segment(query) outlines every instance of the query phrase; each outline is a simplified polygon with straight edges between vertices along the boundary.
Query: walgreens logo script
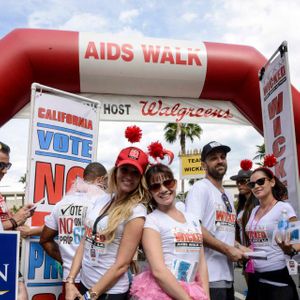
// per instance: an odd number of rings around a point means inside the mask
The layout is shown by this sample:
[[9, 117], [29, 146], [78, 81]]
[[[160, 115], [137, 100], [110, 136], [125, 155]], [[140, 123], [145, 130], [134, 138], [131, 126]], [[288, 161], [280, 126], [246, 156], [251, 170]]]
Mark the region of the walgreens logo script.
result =
[[227, 110], [213, 108], [193, 107], [185, 107], [179, 103], [172, 105], [164, 105], [161, 100], [154, 100], [152, 101], [142, 100], [138, 102], [142, 105], [141, 110], [142, 116], [169, 116], [176, 117], [176, 122], [182, 121], [184, 117], [197, 118], [222, 118], [229, 119], [234, 117], [228, 108]]

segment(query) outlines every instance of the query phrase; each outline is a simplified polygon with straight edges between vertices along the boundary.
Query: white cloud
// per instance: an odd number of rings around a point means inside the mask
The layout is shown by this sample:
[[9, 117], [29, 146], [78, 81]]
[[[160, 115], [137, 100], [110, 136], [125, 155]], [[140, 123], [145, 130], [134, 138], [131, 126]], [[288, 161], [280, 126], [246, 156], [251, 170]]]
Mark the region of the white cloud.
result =
[[184, 13], [181, 17], [181, 19], [188, 23], [192, 23], [197, 17], [197, 14], [189, 12], [188, 13]]
[[95, 32], [103, 32], [107, 30], [107, 28], [108, 20], [102, 16], [97, 14], [85, 13], [76, 13], [69, 19], [63, 24], [59, 26], [59, 29], [68, 30], [82, 31]]
[[206, 16], [206, 20], [210, 21], [212, 26], [219, 29], [221, 41], [226, 43], [250, 45], [259, 50], [262, 54], [268, 58], [273, 54], [282, 41], [287, 40], [289, 45], [290, 69], [293, 84], [300, 86], [300, 37], [297, 31], [299, 20], [300, 2], [289, 0], [283, 2], [279, 0], [272, 1], [268, 0], [263, 1], [257, 0], [250, 1], [228, 0], [218, 0], [214, 2], [216, 9], [209, 12]]
[[132, 9], [130, 10], [122, 11], [119, 16], [119, 20], [124, 23], [131, 23], [135, 17], [136, 19], [137, 15], [138, 17], [140, 13], [138, 9]]

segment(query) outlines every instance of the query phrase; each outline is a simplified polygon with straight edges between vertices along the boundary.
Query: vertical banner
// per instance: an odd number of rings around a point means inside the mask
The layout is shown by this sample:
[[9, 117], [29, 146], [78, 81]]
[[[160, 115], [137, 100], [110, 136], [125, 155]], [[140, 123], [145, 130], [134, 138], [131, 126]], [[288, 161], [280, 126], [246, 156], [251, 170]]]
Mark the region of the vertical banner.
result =
[[294, 120], [291, 89], [287, 50], [287, 43], [283, 42], [279, 48], [264, 67], [260, 70], [260, 91], [262, 108], [264, 131], [265, 145], [267, 154], [273, 153], [277, 159], [278, 162], [274, 168], [275, 175], [288, 187], [288, 199], [296, 211], [299, 213], [299, 186], [298, 163], [296, 148]]
[[[96, 159], [100, 103], [89, 99], [43, 86], [33, 84], [32, 88], [30, 137], [28, 161], [28, 179], [26, 189], [26, 195], [27, 203], [37, 204], [30, 226], [43, 226], [45, 216], [49, 214], [54, 206], [68, 190], [78, 175], [82, 177], [85, 166]], [[30, 299], [39, 300], [57, 300], [61, 292], [62, 270], [60, 264], [48, 256], [39, 244], [39, 237], [30, 237], [25, 244], [25, 249], [22, 262], [25, 261], [24, 276]], [[72, 228], [67, 229], [72, 233]]]
[[4, 231], [0, 233], [0, 294], [0, 300], [8, 300], [17, 299], [18, 287], [18, 280], [19, 258], [19, 247], [20, 233], [15, 231]]

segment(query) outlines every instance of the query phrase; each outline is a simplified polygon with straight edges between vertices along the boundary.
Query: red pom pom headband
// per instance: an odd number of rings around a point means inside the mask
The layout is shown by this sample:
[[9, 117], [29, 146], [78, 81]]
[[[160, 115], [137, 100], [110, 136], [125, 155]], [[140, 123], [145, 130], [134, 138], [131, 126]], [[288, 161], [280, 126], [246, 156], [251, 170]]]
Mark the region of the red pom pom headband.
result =
[[148, 154], [155, 159], [156, 162], [159, 163], [159, 159], [163, 160], [165, 156], [168, 156], [169, 160], [168, 164], [171, 164], [174, 158], [174, 155], [172, 151], [168, 150], [163, 148], [162, 144], [158, 141], [156, 142], [152, 142], [148, 147]]
[[[153, 157], [156, 162], [157, 163], [161, 162], [158, 159], [163, 160], [165, 156], [168, 156], [169, 160], [168, 164], [171, 164], [174, 158], [174, 155], [172, 151], [163, 148], [162, 144], [158, 141], [156, 142], [152, 142], [148, 147], [148, 154], [152, 157]], [[134, 125], [132, 126], [128, 126], [125, 131], [125, 136], [128, 140], [131, 143], [135, 143], [140, 141], [142, 136], [142, 131], [138, 126]]]

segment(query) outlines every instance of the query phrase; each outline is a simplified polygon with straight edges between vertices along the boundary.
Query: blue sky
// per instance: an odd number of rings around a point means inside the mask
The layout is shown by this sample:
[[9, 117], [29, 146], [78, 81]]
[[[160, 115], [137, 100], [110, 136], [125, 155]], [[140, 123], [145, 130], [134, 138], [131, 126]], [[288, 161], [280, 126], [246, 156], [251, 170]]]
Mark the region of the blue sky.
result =
[[[152, 37], [184, 40], [194, 40], [249, 45], [260, 51], [265, 57], [270, 57], [283, 40], [288, 40], [291, 78], [295, 87], [300, 89], [300, 36], [298, 32], [300, 11], [300, 2], [289, 0], [285, 1], [273, 0], [222, 0], [150, 1], [131, 1], [127, 0], [113, 1], [80, 1], [68, 0], [62, 1], [56, 0], [46, 1], [8, 1], [0, 0], [0, 39], [16, 28], [41, 28], [117, 34], [136, 37]], [[262, 138], [252, 127], [222, 126], [200, 124], [203, 129], [203, 134], [200, 141], [193, 147], [198, 148], [213, 139], [231, 146], [232, 150], [228, 158], [229, 164], [228, 177], [238, 171], [240, 159], [254, 157], [257, 145], [263, 142]], [[0, 139], [13, 147], [11, 157], [14, 165], [9, 174], [1, 183], [1, 189], [21, 189], [16, 183], [26, 169], [28, 130], [29, 120], [11, 120], [0, 128]], [[117, 134], [112, 135], [113, 131], [123, 135], [125, 127], [121, 129], [118, 123], [103, 122], [100, 126], [99, 147], [98, 154], [99, 160], [109, 167], [112, 165], [119, 149], [125, 145], [120, 142]], [[163, 142], [163, 124], [157, 124], [150, 126], [146, 124], [140, 124], [144, 134], [143, 139], [152, 141], [160, 138]], [[177, 155], [179, 147], [175, 145], [170, 147]], [[174, 171], [178, 170], [178, 161], [174, 161]]]

